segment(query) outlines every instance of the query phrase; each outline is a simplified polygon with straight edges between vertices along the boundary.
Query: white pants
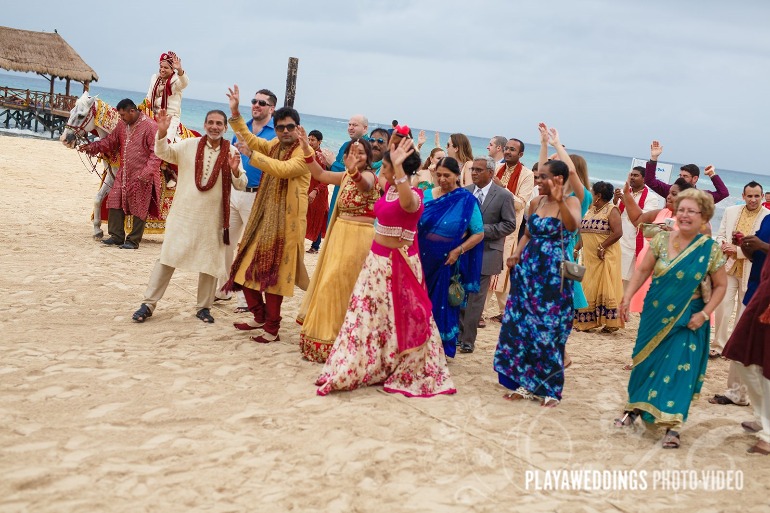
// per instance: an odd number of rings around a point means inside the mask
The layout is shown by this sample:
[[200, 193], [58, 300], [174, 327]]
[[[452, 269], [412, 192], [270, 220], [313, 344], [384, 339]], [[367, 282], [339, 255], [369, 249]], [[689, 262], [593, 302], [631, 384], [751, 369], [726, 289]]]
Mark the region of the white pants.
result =
[[757, 433], [758, 438], [766, 443], [770, 443], [770, 380], [764, 377], [762, 367], [755, 365], [751, 365], [747, 367], [739, 363], [735, 363], [737, 372], [742, 380], [747, 386], [748, 394], [752, 403], [756, 419], [762, 425], [762, 430]]
[[[716, 333], [710, 348], [720, 352], [722, 352], [732, 330], [729, 325], [731, 316], [735, 313], [736, 316], [735, 321], [736, 325], [744, 309], [743, 301], [746, 291], [742, 285], [740, 277], [732, 276], [727, 275], [727, 287], [725, 297], [715, 312], [715, 325]], [[737, 309], [736, 306], [736, 298], [737, 300]]]
[[[230, 225], [229, 230], [230, 240], [230, 244], [225, 246], [225, 259], [226, 265], [229, 271], [234, 259], [236, 245], [239, 243], [246, 225], [249, 219], [255, 198], [258, 193], [241, 191], [232, 188], [230, 196]], [[220, 290], [224, 286], [225, 282], [220, 280], [217, 284], [216, 293], [216, 298], [225, 299], [232, 296], [224, 293]], [[248, 307], [242, 292], [239, 291], [235, 293], [238, 307]]]

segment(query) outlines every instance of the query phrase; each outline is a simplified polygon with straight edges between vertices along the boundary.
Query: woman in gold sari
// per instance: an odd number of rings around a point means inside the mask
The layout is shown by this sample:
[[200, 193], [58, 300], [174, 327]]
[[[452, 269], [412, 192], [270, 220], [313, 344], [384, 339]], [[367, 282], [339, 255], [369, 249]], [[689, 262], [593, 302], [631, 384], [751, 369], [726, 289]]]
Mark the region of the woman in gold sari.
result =
[[585, 331], [603, 326], [601, 331], [607, 334], [625, 326], [619, 314], [619, 304], [623, 294], [621, 270], [621, 248], [617, 243], [622, 236], [622, 230], [620, 214], [617, 208], [613, 203], [614, 189], [611, 183], [600, 181], [594, 184], [592, 189], [594, 200], [592, 205], [582, 219], [580, 231], [583, 261], [586, 268], [585, 279], [582, 284], [589, 307], [576, 310], [574, 328], [578, 331]]

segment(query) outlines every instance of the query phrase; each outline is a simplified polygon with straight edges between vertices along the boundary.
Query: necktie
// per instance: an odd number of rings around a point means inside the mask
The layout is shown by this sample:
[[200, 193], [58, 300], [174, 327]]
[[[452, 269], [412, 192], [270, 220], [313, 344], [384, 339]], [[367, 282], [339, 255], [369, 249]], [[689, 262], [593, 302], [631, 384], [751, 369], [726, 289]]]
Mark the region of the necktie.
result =
[[484, 197], [483, 189], [477, 188], [476, 193], [476, 198], [477, 198], [480, 205], [484, 204], [483, 203]]

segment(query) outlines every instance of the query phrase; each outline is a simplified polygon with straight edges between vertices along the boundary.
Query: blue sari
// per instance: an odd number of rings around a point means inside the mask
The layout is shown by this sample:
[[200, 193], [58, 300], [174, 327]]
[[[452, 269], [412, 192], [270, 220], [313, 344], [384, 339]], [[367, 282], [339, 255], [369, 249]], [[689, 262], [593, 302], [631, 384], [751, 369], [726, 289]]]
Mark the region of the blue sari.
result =
[[693, 298], [705, 276], [724, 265], [725, 258], [714, 241], [705, 235], [699, 235], [675, 258], [668, 260], [668, 232], [663, 232], [653, 237], [650, 246], [657, 259], [650, 288], [645, 299], [636, 343], [633, 352], [633, 366], [628, 386], [629, 401], [625, 410], [641, 410], [643, 421], [677, 429], [687, 418], [691, 401], [699, 395], [705, 375], [709, 352], [710, 322], [706, 321], [700, 328], [694, 331], [687, 327], [691, 316], [704, 308], [704, 301], [699, 297]]
[[[432, 304], [433, 315], [439, 329], [445, 352], [448, 357], [454, 357], [459, 333], [459, 310], [465, 306], [468, 294], [479, 292], [483, 249], [483, 244], [478, 244], [460, 257], [455, 265], [445, 265], [448, 253], [459, 246], [467, 238], [472, 214], [479, 202], [467, 189], [458, 188], [434, 200], [426, 202], [424, 210], [418, 224], [418, 241], [420, 256], [427, 288]], [[465, 290], [465, 298], [460, 306], [450, 306], [448, 302], [448, 293], [451, 277], [459, 267], [460, 281]]]

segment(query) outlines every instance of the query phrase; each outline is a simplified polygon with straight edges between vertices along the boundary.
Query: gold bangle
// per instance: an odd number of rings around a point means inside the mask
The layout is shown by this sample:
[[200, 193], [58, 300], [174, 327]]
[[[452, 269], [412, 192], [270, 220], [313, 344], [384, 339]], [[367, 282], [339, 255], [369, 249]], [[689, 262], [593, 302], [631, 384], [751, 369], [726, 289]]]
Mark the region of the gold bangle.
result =
[[700, 313], [704, 315], [705, 319], [704, 323], [705, 322], [710, 320], [710, 315], [708, 314], [703, 310], [701, 310]]

